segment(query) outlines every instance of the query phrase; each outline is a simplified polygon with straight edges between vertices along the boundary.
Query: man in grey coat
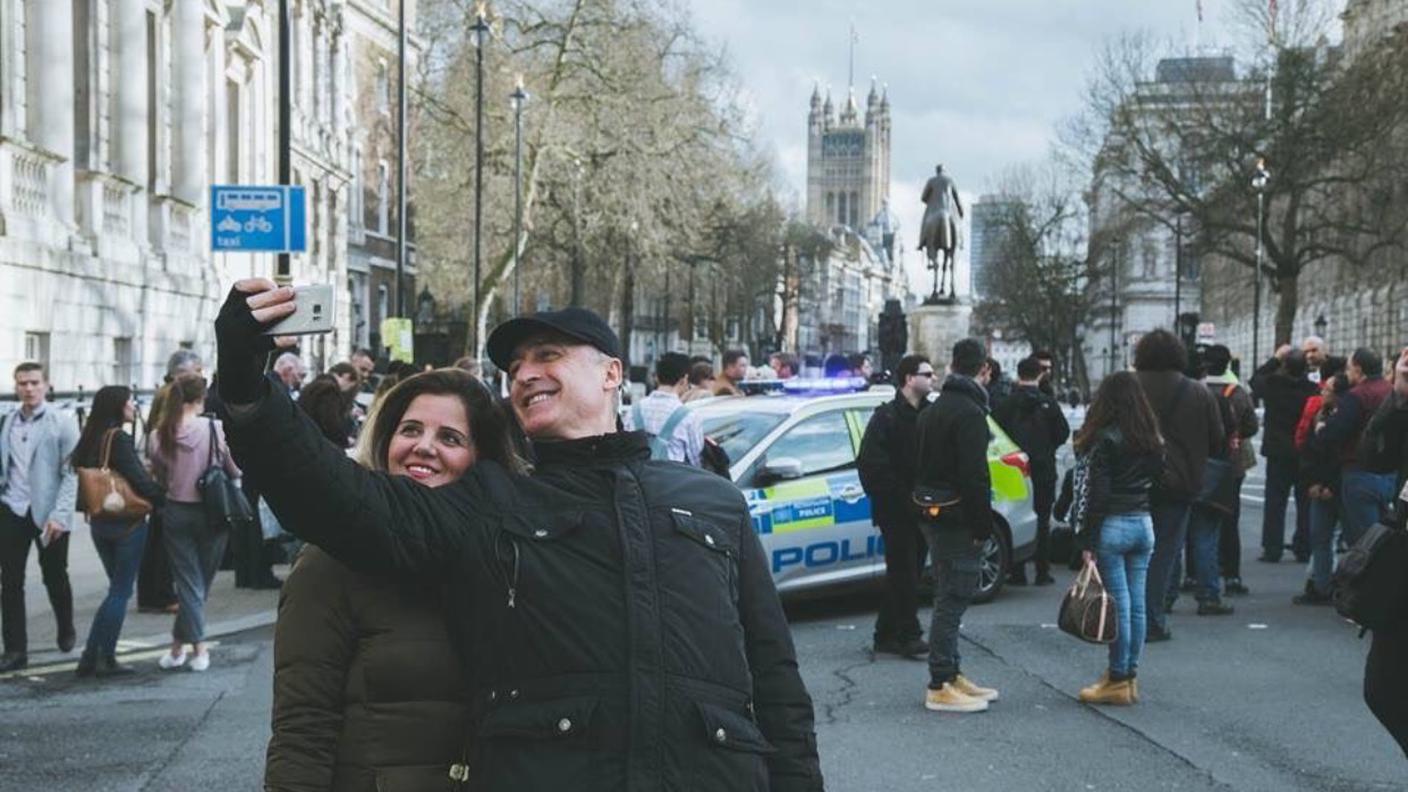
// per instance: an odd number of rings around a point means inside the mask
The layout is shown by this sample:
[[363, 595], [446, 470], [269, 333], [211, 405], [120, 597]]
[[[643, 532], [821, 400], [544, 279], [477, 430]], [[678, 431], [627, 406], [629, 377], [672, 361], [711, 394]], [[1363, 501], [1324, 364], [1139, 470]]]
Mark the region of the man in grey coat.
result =
[[69, 533], [77, 496], [77, 477], [69, 459], [78, 441], [78, 425], [73, 416], [46, 405], [47, 381], [42, 364], [29, 362], [18, 364], [13, 374], [20, 408], [0, 419], [0, 619], [2, 625], [4, 653], [0, 658], [0, 673], [27, 666], [27, 638], [24, 584], [30, 545], [37, 544], [42, 575], [58, 625], [58, 648], [67, 653], [75, 644], [72, 594], [67, 569]]

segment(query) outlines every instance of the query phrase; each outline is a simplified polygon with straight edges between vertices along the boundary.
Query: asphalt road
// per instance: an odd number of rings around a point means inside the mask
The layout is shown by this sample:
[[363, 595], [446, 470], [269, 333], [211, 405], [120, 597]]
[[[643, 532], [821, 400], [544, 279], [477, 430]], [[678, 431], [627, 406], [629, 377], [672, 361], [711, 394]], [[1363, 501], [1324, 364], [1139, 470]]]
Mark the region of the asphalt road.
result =
[[[927, 668], [921, 662], [875, 658], [868, 652], [875, 596], [857, 593], [790, 607], [802, 671], [814, 698], [823, 765], [830, 790], [1299, 790], [1408, 790], [1408, 763], [1365, 708], [1360, 691], [1366, 643], [1328, 609], [1292, 607], [1290, 598], [1303, 582], [1303, 570], [1289, 561], [1272, 567], [1255, 561], [1260, 519], [1258, 480], [1252, 478], [1244, 511], [1245, 580], [1253, 592], [1231, 617], [1195, 617], [1188, 599], [1181, 600], [1172, 619], [1175, 640], [1148, 648], [1140, 671], [1143, 703], [1127, 709], [1095, 709], [1077, 703], [1074, 693], [1103, 669], [1103, 649], [1079, 643], [1052, 627], [1062, 587], [1008, 589], [994, 604], [971, 609], [964, 627], [964, 667], [970, 677], [1002, 689], [1002, 700], [979, 715], [938, 715], [921, 708]], [[263, 629], [228, 638], [213, 650], [214, 665], [204, 674], [158, 671], [152, 656], [133, 660], [142, 673], [120, 682], [96, 683], [64, 673], [0, 681], [0, 790], [259, 790], [270, 703], [271, 631]]]

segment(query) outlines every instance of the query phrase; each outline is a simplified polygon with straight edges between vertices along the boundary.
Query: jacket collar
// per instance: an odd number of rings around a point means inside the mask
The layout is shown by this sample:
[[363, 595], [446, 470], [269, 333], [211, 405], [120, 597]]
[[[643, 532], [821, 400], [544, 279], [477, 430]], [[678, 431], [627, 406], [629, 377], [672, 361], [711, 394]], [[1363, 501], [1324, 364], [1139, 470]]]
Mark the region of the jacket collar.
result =
[[927, 407], [931, 403], [927, 397], [923, 399], [918, 407], [913, 406], [904, 395], [902, 391], [897, 390], [894, 402], [897, 410], [902, 411], [916, 415]]
[[534, 441], [533, 446], [537, 466], [542, 467], [563, 465], [582, 466], [607, 466], [622, 462], [647, 459], [650, 455], [648, 434], [641, 432], [616, 432], [608, 434], [572, 440], [558, 441]]
[[941, 392], [965, 396], [986, 410], [988, 406], [988, 393], [975, 379], [961, 374], [950, 374], [942, 385]]

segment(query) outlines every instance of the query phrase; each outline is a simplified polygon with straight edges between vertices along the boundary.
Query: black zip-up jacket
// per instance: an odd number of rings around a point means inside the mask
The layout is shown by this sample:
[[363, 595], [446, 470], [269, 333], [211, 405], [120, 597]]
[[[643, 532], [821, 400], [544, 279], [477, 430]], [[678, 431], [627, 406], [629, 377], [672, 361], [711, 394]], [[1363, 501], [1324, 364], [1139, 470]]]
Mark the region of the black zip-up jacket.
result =
[[1043, 392], [1036, 386], [1018, 385], [1011, 395], [993, 410], [993, 418], [1029, 457], [1033, 477], [1054, 482], [1057, 477], [1056, 453], [1070, 437], [1069, 425], [1060, 406], [1053, 397]]
[[1273, 358], [1251, 380], [1251, 389], [1264, 406], [1263, 435], [1261, 446], [1261, 456], [1280, 459], [1296, 459], [1298, 455], [1294, 440], [1296, 427], [1304, 410], [1305, 402], [1318, 391], [1315, 384], [1303, 377], [1295, 379], [1279, 370], [1280, 361]]
[[1082, 538], [1082, 545], [1091, 549], [1098, 548], [1101, 527], [1106, 517], [1114, 515], [1150, 512], [1150, 491], [1163, 472], [1164, 457], [1162, 453], [1140, 452], [1130, 447], [1117, 427], [1107, 426], [1097, 435], [1094, 447], [1089, 449], [1087, 476], [1087, 499], [1082, 525], [1076, 527]]
[[[962, 516], [957, 526], [967, 530], [975, 540], [986, 540], [992, 532], [991, 501], [991, 482], [987, 456], [990, 434], [987, 423], [987, 398], [982, 386], [971, 378], [952, 374], [944, 383], [938, 398], [917, 420], [918, 454], [917, 485], [951, 488], [963, 499], [957, 511]], [[949, 522], [941, 517], [940, 524]]]
[[478, 792], [716, 790], [822, 790], [810, 699], [799, 675], [790, 632], [742, 495], [732, 484], [709, 472], [666, 461], [651, 461], [644, 433], [619, 433], [580, 440], [537, 444], [537, 467], [532, 477], [514, 475], [492, 461], [480, 461], [455, 483], [431, 490], [405, 478], [366, 471], [329, 443], [281, 389], [262, 388], [266, 393], [258, 403], [231, 416], [226, 425], [233, 454], [288, 529], [359, 571], [415, 577], [445, 584], [451, 635], [461, 650], [472, 707], [468, 786]]
[[912, 525], [916, 518], [911, 498], [915, 480], [918, 447], [916, 432], [917, 418], [930, 406], [926, 399], [916, 408], [900, 393], [895, 399], [879, 406], [872, 415], [862, 438], [857, 463], [861, 484], [871, 502], [872, 521], [878, 526]]

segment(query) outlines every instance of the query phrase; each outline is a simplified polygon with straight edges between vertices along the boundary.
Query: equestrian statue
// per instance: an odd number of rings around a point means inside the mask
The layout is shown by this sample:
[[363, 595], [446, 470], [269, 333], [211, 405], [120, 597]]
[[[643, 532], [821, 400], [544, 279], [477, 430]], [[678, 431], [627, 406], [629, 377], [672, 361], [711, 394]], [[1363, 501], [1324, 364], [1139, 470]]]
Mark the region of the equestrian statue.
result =
[[[958, 245], [958, 221], [964, 218], [964, 212], [955, 183], [944, 171], [944, 165], [936, 166], [936, 173], [925, 185], [921, 198], [926, 207], [921, 228], [919, 249], [925, 251], [930, 269], [934, 271], [934, 290], [924, 304], [952, 303], [956, 300], [955, 291], [954, 255]], [[942, 285], [945, 281], [948, 286], [948, 295], [944, 297]], [[942, 252], [942, 262], [938, 259]]]

